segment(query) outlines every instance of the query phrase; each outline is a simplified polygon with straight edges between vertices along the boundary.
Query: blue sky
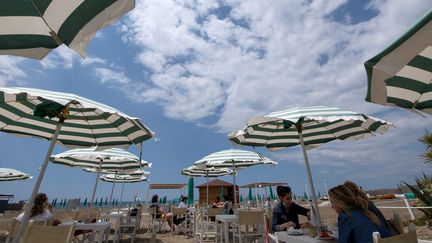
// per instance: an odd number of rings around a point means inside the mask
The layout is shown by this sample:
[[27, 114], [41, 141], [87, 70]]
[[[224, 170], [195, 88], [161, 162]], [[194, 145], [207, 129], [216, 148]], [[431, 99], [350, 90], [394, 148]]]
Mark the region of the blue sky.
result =
[[[155, 133], [159, 141], [149, 140], [143, 145], [143, 158], [153, 163], [150, 179], [154, 183], [187, 183], [187, 178], [179, 174], [181, 170], [207, 154], [232, 147], [226, 138], [229, 132], [242, 128], [248, 118], [296, 106], [327, 105], [365, 113], [394, 123], [396, 127], [386, 134], [357, 141], [335, 141], [308, 152], [317, 191], [324, 192], [324, 181], [331, 187], [349, 179], [368, 189], [396, 186], [401, 180], [412, 182], [415, 176], [431, 172], [431, 165], [425, 165], [420, 157], [425, 148], [417, 139], [431, 128], [430, 117], [424, 118], [414, 113], [395, 108], [366, 103], [366, 75], [362, 63], [377, 53], [400, 35], [432, 6], [429, 0], [397, 1], [347, 1], [343, 0], [325, 1], [233, 1], [206, 1], [137, 0], [137, 7], [112, 26], [98, 32], [88, 49], [88, 57], [83, 60], [75, 53], [65, 47], [58, 48], [41, 61], [9, 56], [0, 56], [0, 86], [25, 86], [74, 93], [112, 106], [129, 115], [141, 118]], [[258, 166], [240, 171], [237, 179], [240, 185], [260, 181], [288, 182], [297, 194], [303, 194], [307, 178], [300, 147], [294, 147], [277, 152], [269, 152], [259, 147], [257, 151], [279, 162], [277, 167]], [[25, 171], [36, 177], [49, 143], [39, 139], [17, 137], [13, 135], [0, 133], [1, 154], [0, 165]], [[40, 191], [47, 192], [50, 198], [89, 198], [96, 175], [79, 170], [50, 164], [45, 175]], [[29, 197], [35, 179], [0, 184], [0, 193], [10, 193], [16, 196], [15, 201]], [[145, 199], [147, 184], [126, 185], [124, 198], [129, 199], [135, 195]], [[97, 194], [97, 198], [109, 196], [111, 185], [101, 182]], [[178, 196], [178, 190], [152, 191], [170, 197]], [[57, 145], [54, 153], [65, 151], [65, 147]], [[195, 184], [204, 183], [205, 179], [197, 178]], [[130, 151], [138, 153], [138, 149], [132, 145]], [[232, 181], [231, 177], [222, 177], [223, 180]]]

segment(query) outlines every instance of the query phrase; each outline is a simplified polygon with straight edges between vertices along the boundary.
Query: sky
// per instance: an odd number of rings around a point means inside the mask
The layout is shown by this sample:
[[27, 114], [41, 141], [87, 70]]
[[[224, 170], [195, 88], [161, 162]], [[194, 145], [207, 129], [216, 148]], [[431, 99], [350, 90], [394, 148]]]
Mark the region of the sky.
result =
[[[388, 0], [372, 1], [270, 0], [266, 1], [164, 0], [137, 0], [135, 9], [110, 26], [98, 32], [88, 47], [88, 56], [84, 59], [63, 45], [42, 60], [0, 55], [0, 86], [20, 86], [74, 93], [112, 106], [131, 116], [138, 117], [156, 134], [156, 139], [147, 140], [143, 146], [143, 159], [153, 163], [150, 177], [151, 183], [187, 183], [188, 178], [180, 174], [180, 170], [211, 153], [230, 148], [253, 150], [253, 148], [233, 145], [228, 141], [227, 134], [243, 127], [248, 119], [271, 112], [299, 106], [332, 106], [363, 113], [391, 122], [396, 126], [384, 134], [357, 141], [334, 141], [308, 152], [316, 190], [324, 193], [326, 184], [329, 188], [350, 179], [366, 189], [393, 188], [402, 181], [411, 182], [423, 173], [431, 174], [432, 165], [426, 163], [420, 158], [426, 147], [417, 139], [432, 128], [430, 116], [424, 117], [409, 111], [365, 102], [367, 81], [363, 63], [388, 46], [432, 7], [430, 0]], [[31, 180], [0, 183], [0, 193], [15, 194], [14, 201], [26, 199], [30, 195], [41, 164], [49, 145], [48, 141], [35, 138], [24, 138], [0, 132], [0, 166], [22, 170], [34, 176]], [[304, 194], [307, 178], [301, 148], [297, 146], [272, 153], [263, 148], [255, 148], [257, 152], [278, 162], [276, 167], [257, 166], [240, 171], [236, 179], [239, 185], [257, 182], [287, 182], [296, 194]], [[78, 169], [49, 164], [40, 189], [51, 198], [90, 198], [96, 175]], [[124, 199], [129, 200], [135, 196], [145, 199], [147, 194], [147, 183], [125, 185]], [[109, 197], [111, 184], [100, 182], [96, 198]], [[179, 190], [155, 190], [148, 193], [172, 198], [179, 196]], [[58, 144], [54, 150], [55, 155], [68, 149]], [[195, 186], [205, 182], [204, 178], [195, 178]], [[129, 150], [134, 153], [140, 152], [136, 146], [131, 146]], [[224, 181], [232, 182], [232, 177], [220, 177]], [[114, 197], [119, 198], [119, 185]]]

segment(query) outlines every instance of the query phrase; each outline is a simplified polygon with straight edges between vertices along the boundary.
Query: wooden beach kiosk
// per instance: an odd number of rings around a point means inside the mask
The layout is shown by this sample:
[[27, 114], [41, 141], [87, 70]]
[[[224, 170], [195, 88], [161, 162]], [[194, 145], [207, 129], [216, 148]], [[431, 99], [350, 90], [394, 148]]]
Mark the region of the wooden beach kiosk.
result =
[[[219, 179], [217, 179], [209, 181], [209, 198], [208, 202], [211, 203], [215, 202], [214, 201], [218, 195], [220, 198], [222, 188], [223, 186], [223, 194], [228, 196], [233, 199], [234, 192], [234, 188], [233, 184]], [[206, 197], [207, 183], [204, 183], [195, 187], [199, 189], [199, 204], [201, 205], [205, 205], [206, 203]], [[239, 188], [240, 187], [236, 186], [237, 194], [237, 201], [239, 201]]]

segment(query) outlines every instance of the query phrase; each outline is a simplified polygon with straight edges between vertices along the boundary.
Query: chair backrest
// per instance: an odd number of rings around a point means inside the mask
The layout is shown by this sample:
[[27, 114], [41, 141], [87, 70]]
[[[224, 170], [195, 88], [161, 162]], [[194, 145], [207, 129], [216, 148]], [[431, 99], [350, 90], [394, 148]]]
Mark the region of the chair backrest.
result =
[[74, 225], [66, 226], [46, 226], [40, 225], [30, 224], [26, 229], [21, 243], [68, 243], [72, 241], [74, 230]]
[[389, 222], [396, 232], [396, 233], [400, 234], [404, 233], [403, 227], [403, 223], [400, 214], [396, 213], [393, 214], [393, 219], [389, 220]]
[[101, 211], [97, 209], [92, 208], [89, 208], [85, 209], [80, 209], [76, 211], [74, 216], [73, 219], [75, 221], [84, 221], [82, 222], [98, 220], [100, 216]]
[[411, 222], [409, 226], [408, 225], [408, 230], [410, 230], [406, 233], [404, 233], [394, 236], [385, 238], [381, 238], [379, 232], [373, 232], [373, 243], [418, 243], [415, 227]]
[[187, 208], [184, 208], [172, 207], [172, 211], [171, 211], [173, 216], [176, 215], [186, 215], [187, 213]]
[[238, 215], [238, 221], [239, 225], [254, 224], [263, 224], [265, 223], [264, 214], [264, 210], [239, 210], [237, 211]]
[[224, 208], [208, 208], [207, 211], [207, 217], [214, 217], [214, 216], [223, 214], [224, 210]]

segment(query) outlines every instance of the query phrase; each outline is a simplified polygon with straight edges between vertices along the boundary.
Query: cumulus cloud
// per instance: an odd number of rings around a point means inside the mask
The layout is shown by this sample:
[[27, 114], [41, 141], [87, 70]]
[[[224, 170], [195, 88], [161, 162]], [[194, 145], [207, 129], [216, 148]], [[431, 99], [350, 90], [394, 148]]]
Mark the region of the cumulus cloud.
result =
[[23, 69], [19, 66], [24, 60], [23, 58], [18, 57], [4, 56], [0, 56], [0, 86], [6, 86], [7, 84], [16, 83], [21, 79], [25, 78], [27, 75]]
[[[215, 115], [219, 118], [214, 126], [224, 133], [242, 126], [247, 118], [272, 111], [299, 105], [331, 105], [349, 108], [366, 112], [377, 112], [385, 109], [364, 103], [366, 81], [362, 63], [384, 47], [418, 18], [429, 4], [426, 0], [407, 3], [400, 1], [374, 1], [364, 6], [364, 10], [378, 12], [375, 17], [353, 24], [349, 21], [332, 18], [332, 13], [348, 3], [344, 0], [327, 2], [319, 1], [293, 1], [287, 2], [274, 0], [270, 2], [232, 0], [223, 2], [213, 1], [164, 1], [146, 0], [138, 3], [137, 8], [129, 15], [128, 24], [121, 27], [125, 40], [141, 49], [135, 59], [151, 72], [150, 90], [141, 94], [152, 98], [143, 97], [142, 101], [155, 101], [164, 107], [165, 114], [172, 118], [191, 121]], [[167, 96], [172, 96], [174, 100], [196, 100], [195, 94], [201, 91], [203, 86], [195, 85], [197, 78], [214, 90], [225, 90], [214, 95], [199, 98], [199, 106], [189, 102], [181, 102], [181, 107], [175, 102], [167, 102]], [[206, 107], [196, 115], [196, 108], [201, 106]], [[173, 75], [173, 69], [179, 72]], [[181, 112], [173, 112], [181, 108]]]
[[130, 83], [130, 80], [125, 75], [123, 71], [118, 72], [105, 68], [96, 68], [94, 69], [94, 73], [98, 78], [100, 82], [100, 83], [105, 84], [105, 83], [110, 84], [124, 85]]

